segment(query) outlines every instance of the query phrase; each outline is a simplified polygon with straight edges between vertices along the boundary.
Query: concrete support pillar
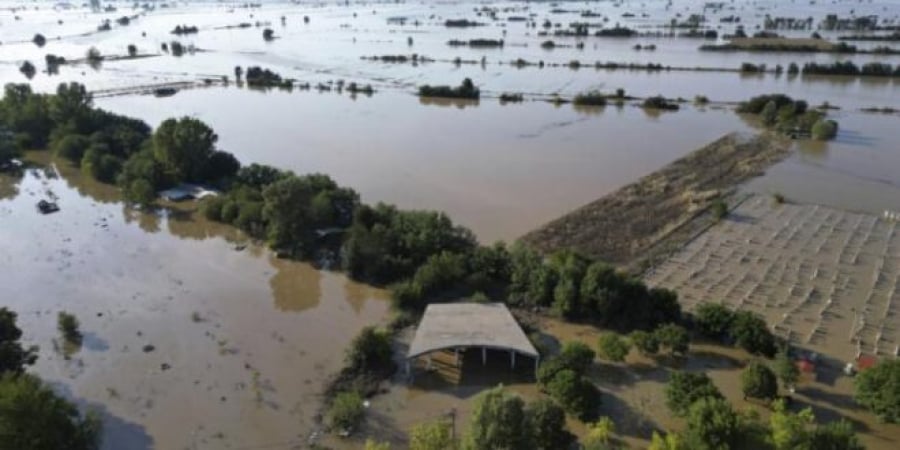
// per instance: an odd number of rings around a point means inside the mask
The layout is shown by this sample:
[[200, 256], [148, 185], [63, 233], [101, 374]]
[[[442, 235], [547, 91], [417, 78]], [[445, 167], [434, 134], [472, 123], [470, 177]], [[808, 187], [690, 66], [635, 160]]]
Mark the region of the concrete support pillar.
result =
[[535, 376], [537, 379], [539, 366], [540, 359], [539, 355], [538, 357], [535, 357]]
[[459, 368], [460, 367], [459, 352], [459, 348], [455, 348], [454, 351], [454, 361], [455, 367]]
[[486, 359], [487, 355], [486, 354], [487, 348], [485, 347], [482, 348], [482, 353], [483, 365], [486, 365]]
[[516, 352], [512, 350], [510, 351], [511, 359], [511, 367], [514, 371], [515, 368], [516, 354]]

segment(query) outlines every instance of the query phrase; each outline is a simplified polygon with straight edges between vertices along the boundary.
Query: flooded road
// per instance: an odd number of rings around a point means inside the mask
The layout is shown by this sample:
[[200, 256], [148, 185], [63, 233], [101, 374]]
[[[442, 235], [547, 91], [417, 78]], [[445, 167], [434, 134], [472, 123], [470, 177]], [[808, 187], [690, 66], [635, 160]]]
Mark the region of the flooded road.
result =
[[[382, 321], [389, 306], [384, 292], [354, 283], [338, 274], [319, 271], [305, 264], [277, 260], [268, 252], [246, 241], [233, 230], [178, 211], [163, 216], [132, 211], [117, 202], [115, 189], [85, 180], [79, 172], [61, 166], [62, 178], [50, 178], [43, 172], [28, 172], [20, 182], [1, 177], [0, 236], [3, 305], [17, 311], [28, 343], [41, 346], [40, 358], [34, 370], [50, 383], [59, 383], [79, 402], [102, 407], [107, 423], [105, 449], [243, 448], [252, 444], [304, 442], [312, 429], [324, 380], [341, 368], [345, 347], [362, 326]], [[82, 348], [66, 358], [57, 342], [56, 313], [65, 310], [77, 315], [85, 336]], [[60, 212], [45, 216], [38, 214], [33, 205], [50, 192], [59, 197]]]

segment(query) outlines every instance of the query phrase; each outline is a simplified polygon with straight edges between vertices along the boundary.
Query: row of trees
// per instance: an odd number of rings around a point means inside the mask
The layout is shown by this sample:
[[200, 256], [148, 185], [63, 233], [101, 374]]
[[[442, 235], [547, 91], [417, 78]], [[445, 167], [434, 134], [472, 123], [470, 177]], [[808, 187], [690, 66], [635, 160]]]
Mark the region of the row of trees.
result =
[[101, 442], [102, 421], [95, 412], [81, 413], [75, 405], [58, 395], [37, 377], [26, 373], [25, 369], [36, 361], [38, 349], [34, 347], [24, 348], [21, 342], [22, 332], [17, 325], [17, 314], [3, 306], [0, 310], [0, 434], [3, 448], [38, 450], [70, 449], [75, 450], [98, 450]]

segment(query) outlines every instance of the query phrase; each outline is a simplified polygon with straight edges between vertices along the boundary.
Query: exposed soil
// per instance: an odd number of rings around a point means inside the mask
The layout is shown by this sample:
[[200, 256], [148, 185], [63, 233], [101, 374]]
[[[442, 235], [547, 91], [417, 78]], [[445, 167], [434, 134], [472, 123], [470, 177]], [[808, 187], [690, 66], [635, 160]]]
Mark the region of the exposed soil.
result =
[[736, 186], [750, 178], [760, 175], [766, 168], [788, 156], [790, 144], [781, 138], [767, 134], [748, 136], [731, 133], [641, 179], [559, 218], [523, 236], [525, 242], [546, 253], [562, 249], [574, 249], [588, 256], [637, 271], [644, 269], [660, 258], [670, 253], [708, 227], [715, 219], [709, 211], [716, 198], [727, 197], [733, 193]]

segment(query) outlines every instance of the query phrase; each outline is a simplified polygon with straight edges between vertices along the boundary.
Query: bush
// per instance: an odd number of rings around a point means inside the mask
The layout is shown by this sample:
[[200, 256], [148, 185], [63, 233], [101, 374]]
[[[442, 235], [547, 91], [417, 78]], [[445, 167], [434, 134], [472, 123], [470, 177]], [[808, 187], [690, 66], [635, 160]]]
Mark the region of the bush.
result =
[[757, 361], [753, 361], [741, 372], [741, 381], [742, 391], [745, 397], [764, 399], [771, 400], [777, 395], [777, 382], [775, 374], [765, 365]]
[[57, 324], [58, 322], [58, 329], [66, 341], [72, 343], [81, 343], [82, 335], [79, 329], [80, 324], [77, 318], [73, 315], [63, 311], [58, 313]]
[[591, 367], [596, 354], [590, 347], [583, 343], [578, 341], [571, 341], [564, 344], [560, 353], [556, 358], [561, 362], [563, 367], [574, 371], [580, 375], [585, 374]]
[[659, 342], [655, 334], [641, 330], [635, 330], [629, 336], [631, 342], [641, 353], [648, 356], [656, 354], [659, 350]]
[[546, 388], [549, 394], [560, 403], [566, 411], [584, 421], [590, 420], [595, 417], [600, 403], [600, 394], [596, 387], [590, 381], [571, 370], [566, 369], [557, 373], [555, 377], [547, 384]]
[[726, 336], [730, 331], [734, 317], [734, 313], [722, 304], [703, 302], [696, 307], [694, 314], [695, 323], [699, 332], [708, 338], [720, 339]]
[[34, 35], [32, 42], [39, 47], [43, 47], [46, 43], [46, 38], [41, 34], [39, 33]]
[[377, 329], [371, 326], [363, 328], [351, 343], [346, 355], [346, 363], [354, 372], [371, 372], [383, 370], [392, 367], [392, 358], [391, 337], [386, 331]]
[[328, 412], [328, 422], [331, 427], [340, 430], [351, 430], [357, 427], [363, 420], [365, 413], [362, 397], [356, 392], [341, 392], [336, 395]]
[[470, 99], [477, 100], [480, 96], [480, 91], [473, 83], [471, 79], [465, 78], [460, 86], [456, 87], [444, 86], [434, 86], [424, 85], [419, 87], [419, 95], [423, 97], [436, 97], [451, 98]]
[[655, 97], [650, 97], [644, 100], [642, 107], [646, 109], [667, 110], [672, 111], [676, 111], [680, 109], [680, 107], [677, 103], [669, 102], [665, 97], [661, 96], [653, 96]]
[[819, 119], [813, 126], [811, 132], [812, 137], [817, 140], [830, 140], [836, 137], [838, 129], [837, 121], [825, 119]]
[[690, 336], [685, 328], [675, 324], [666, 324], [656, 329], [653, 333], [660, 346], [668, 348], [671, 354], [686, 354], [689, 348], [690, 340]]
[[574, 97], [573, 102], [575, 105], [584, 106], [606, 106], [607, 102], [607, 99], [605, 95], [598, 91], [589, 91], [582, 93], [578, 94]]
[[630, 349], [629, 343], [618, 335], [613, 333], [605, 333], [599, 338], [598, 347], [598, 352], [601, 358], [611, 361], [618, 362], [624, 361]]
[[772, 357], [776, 352], [775, 338], [770, 331], [765, 321], [759, 316], [753, 313], [746, 311], [740, 311], [735, 314], [731, 329], [731, 335], [737, 345], [752, 354], [758, 354], [768, 357]]
[[716, 220], [721, 220], [728, 216], [728, 207], [724, 200], [718, 198], [713, 201], [711, 207], [713, 215]]
[[77, 134], [69, 134], [58, 140], [52, 144], [52, 148], [56, 156], [64, 158], [76, 164], [80, 164], [85, 152], [90, 144], [89, 138], [85, 136]]
[[892, 360], [888, 359], [880, 362], [874, 367], [864, 370], [858, 374], [855, 380], [855, 398], [858, 403], [872, 411], [881, 420], [888, 423], [900, 423], [900, 360]]
[[685, 447], [694, 450], [714, 450], [735, 448], [737, 442], [740, 437], [742, 428], [740, 418], [727, 401], [721, 398], [713, 398], [707, 397], [698, 400], [690, 407], [687, 418], [687, 427], [684, 438], [685, 442]]
[[704, 373], [692, 373], [679, 371], [675, 371], [670, 374], [670, 378], [665, 388], [666, 404], [670, 411], [677, 416], [683, 416], [687, 415], [692, 404], [703, 398], [723, 398], [721, 393], [708, 376]]

